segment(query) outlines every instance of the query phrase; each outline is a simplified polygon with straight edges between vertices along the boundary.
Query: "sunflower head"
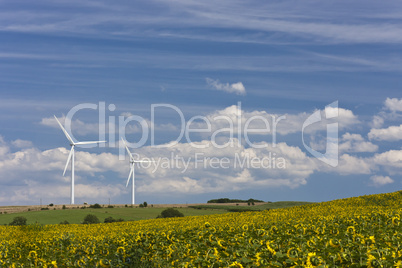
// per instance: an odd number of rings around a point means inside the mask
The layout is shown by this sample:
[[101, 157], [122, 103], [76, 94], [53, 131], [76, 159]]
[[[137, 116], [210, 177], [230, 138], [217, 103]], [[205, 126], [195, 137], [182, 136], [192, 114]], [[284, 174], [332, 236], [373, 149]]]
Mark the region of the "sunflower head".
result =
[[329, 243], [331, 247], [332, 247], [336, 248], [340, 246], [340, 243], [338, 239], [330, 239]]
[[30, 251], [28, 255], [29, 258], [32, 259], [36, 259], [37, 257], [37, 252], [35, 251]]
[[234, 262], [233, 263], [228, 266], [231, 267], [243, 268], [243, 265], [240, 263], [236, 261]]
[[379, 261], [372, 255], [370, 254], [368, 257], [367, 262], [366, 264], [368, 268], [374, 268], [381, 267], [381, 265]]
[[109, 260], [105, 259], [101, 259], [100, 262], [100, 266], [103, 267], [110, 267], [110, 263]]
[[350, 226], [348, 227], [347, 228], [347, 233], [351, 235], [355, 234], [355, 227], [354, 226]]
[[290, 260], [295, 261], [299, 258], [299, 251], [295, 248], [289, 248], [288, 252], [287, 250], [287, 255]]

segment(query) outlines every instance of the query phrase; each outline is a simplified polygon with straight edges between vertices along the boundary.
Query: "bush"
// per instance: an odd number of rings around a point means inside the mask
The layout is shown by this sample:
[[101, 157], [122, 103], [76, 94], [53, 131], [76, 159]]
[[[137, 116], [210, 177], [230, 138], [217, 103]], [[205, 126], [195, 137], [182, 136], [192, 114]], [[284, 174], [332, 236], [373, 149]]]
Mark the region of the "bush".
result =
[[114, 206], [112, 205], [108, 205], [108, 208], [114, 208]]
[[8, 225], [17, 226], [26, 225], [27, 219], [25, 217], [21, 216], [16, 216], [18, 217], [15, 217], [11, 223]]
[[68, 224], [70, 223], [66, 220], [61, 222], [59, 223], [61, 224]]
[[118, 222], [122, 222], [125, 220], [121, 218], [117, 219], [112, 218], [114, 217], [107, 217], [106, 219], [105, 217], [104, 223], [109, 223]]
[[145, 206], [142, 204], [140, 204], [139, 207], [142, 208]]
[[40, 209], [42, 210], [49, 210], [49, 208], [45, 207], [43, 208]]
[[102, 206], [100, 204], [96, 203], [94, 205], [90, 205], [90, 208], [96, 208], [94, 209], [102, 208]]
[[62, 209], [66, 209], [66, 206], [64, 205], [63, 204]]
[[111, 223], [115, 222], [115, 219], [112, 217], [107, 217], [106, 219], [105, 217], [104, 223]]
[[83, 223], [84, 224], [95, 224], [100, 223], [100, 222], [97, 216], [92, 214], [87, 214], [89, 215], [85, 216]]
[[160, 214], [157, 218], [162, 218], [179, 217], [184, 217], [183, 213], [182, 213], [179, 211], [173, 208], [169, 208], [161, 212], [161, 216]]
[[145, 207], [149, 206], [148, 205], [147, 202], [144, 202], [143, 205]]

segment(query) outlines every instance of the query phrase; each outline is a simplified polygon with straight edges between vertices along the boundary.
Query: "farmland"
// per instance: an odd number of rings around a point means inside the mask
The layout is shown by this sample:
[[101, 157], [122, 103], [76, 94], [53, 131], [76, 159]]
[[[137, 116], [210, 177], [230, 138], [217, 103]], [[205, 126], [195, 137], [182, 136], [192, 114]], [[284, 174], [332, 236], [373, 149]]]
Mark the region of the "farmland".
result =
[[[76, 209], [54, 210], [32, 211], [0, 215], [0, 224], [7, 224], [11, 222], [14, 217], [21, 216], [27, 218], [27, 223], [32, 224], [36, 223], [43, 224], [58, 224], [63, 221], [67, 221], [71, 224], [80, 224], [87, 214], [92, 214], [97, 216], [102, 223], [106, 217], [120, 218], [126, 221], [133, 221], [149, 219], [154, 219], [166, 208], [112, 208], [92, 209], [88, 208], [86, 209]], [[227, 212], [224, 210], [198, 210], [184, 207], [186, 208], [178, 208], [185, 216], [192, 216], [216, 214]]]
[[67, 221], [72, 224], [79, 224], [87, 214], [92, 214], [97, 216], [102, 223], [106, 217], [120, 218], [126, 221], [131, 221], [151, 219], [155, 218], [167, 207], [174, 207], [180, 210], [186, 216], [195, 216], [227, 213], [232, 210], [261, 210], [295, 206], [306, 204], [308, 202], [280, 201], [281, 202], [263, 203], [252, 206], [247, 206], [247, 204], [222, 204], [193, 204], [187, 205], [183, 204], [161, 205], [152, 205], [152, 207], [143, 208], [120, 205], [110, 208], [106, 207], [101, 209], [92, 209], [88, 206], [66, 205], [67, 209], [62, 209], [62, 205], [56, 205], [51, 207], [47, 206], [41, 206], [47, 210], [41, 210], [40, 206], [0, 208], [1, 213], [8, 212], [5, 214], [0, 214], [0, 225], [8, 224], [12, 221], [14, 217], [21, 216], [26, 217], [28, 225], [36, 223], [43, 224], [59, 224], [60, 222]]
[[252, 212], [231, 213], [163, 219], [156, 219], [119, 223], [84, 225], [80, 224], [58, 225], [0, 226], [0, 261], [6, 268], [11, 265], [29, 267], [193, 267], [402, 267], [402, 227], [400, 223], [402, 192], [358, 197], [293, 207]]

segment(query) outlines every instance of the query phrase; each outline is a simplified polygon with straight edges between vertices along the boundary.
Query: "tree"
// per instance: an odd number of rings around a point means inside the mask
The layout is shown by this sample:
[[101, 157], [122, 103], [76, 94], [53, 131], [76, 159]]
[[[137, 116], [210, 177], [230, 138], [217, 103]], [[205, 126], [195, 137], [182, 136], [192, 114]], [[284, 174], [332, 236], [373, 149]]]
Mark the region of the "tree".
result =
[[107, 217], [106, 219], [105, 217], [104, 223], [109, 223], [118, 222], [122, 222], [125, 220], [121, 218], [117, 219], [112, 218], [114, 217]]
[[184, 217], [183, 213], [182, 213], [179, 211], [173, 208], [168, 208], [161, 212], [161, 216], [160, 214], [157, 218], [162, 218], [179, 217]]
[[104, 223], [111, 223], [115, 222], [115, 219], [113, 217], [109, 216], [110, 217], [105, 218]]
[[18, 217], [14, 217], [13, 221], [8, 225], [17, 226], [26, 225], [27, 219], [25, 217], [21, 216], [16, 216]]
[[89, 215], [85, 216], [83, 224], [93, 224], [100, 223], [100, 222], [97, 216], [92, 214], [87, 214]]
[[143, 206], [146, 207], [148, 206], [147, 202], [143, 202]]
[[102, 208], [102, 206], [100, 204], [96, 203], [94, 205], [90, 205], [90, 208], [96, 208], [94, 209]]
[[65, 220], [61, 222], [59, 223], [61, 224], [68, 224], [70, 223], [66, 220]]

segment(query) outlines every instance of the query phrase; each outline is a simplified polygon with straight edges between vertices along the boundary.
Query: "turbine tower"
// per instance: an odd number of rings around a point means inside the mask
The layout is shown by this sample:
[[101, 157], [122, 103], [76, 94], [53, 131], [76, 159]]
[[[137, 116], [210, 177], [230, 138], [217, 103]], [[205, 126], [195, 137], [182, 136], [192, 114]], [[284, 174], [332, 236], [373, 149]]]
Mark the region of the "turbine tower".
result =
[[74, 170], [75, 150], [75, 146], [77, 145], [96, 144], [105, 142], [107, 141], [94, 141], [78, 142], [74, 142], [70, 135], [68, 133], [59, 121], [56, 116], [54, 116], [60, 127], [64, 133], [66, 137], [70, 142], [71, 149], [67, 160], [63, 174], [63, 176], [64, 176], [70, 161], [71, 159], [71, 204], [74, 204]]
[[126, 185], [127, 188], [131, 177], [132, 179], [132, 200], [131, 204], [134, 205], [135, 203], [135, 163], [148, 162], [152, 162], [154, 161], [140, 160], [135, 160], [123, 138], [121, 138], [124, 144], [130, 158], [130, 171]]

